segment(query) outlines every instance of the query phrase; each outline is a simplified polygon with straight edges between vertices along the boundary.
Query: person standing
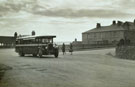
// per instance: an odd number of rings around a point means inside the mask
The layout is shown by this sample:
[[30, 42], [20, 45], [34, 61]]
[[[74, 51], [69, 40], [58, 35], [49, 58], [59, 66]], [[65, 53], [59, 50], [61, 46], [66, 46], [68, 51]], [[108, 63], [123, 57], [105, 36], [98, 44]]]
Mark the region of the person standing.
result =
[[72, 43], [70, 43], [69, 52], [71, 52], [71, 56], [73, 51], [73, 47]]
[[62, 48], [63, 56], [65, 53], [65, 44], [63, 43]]

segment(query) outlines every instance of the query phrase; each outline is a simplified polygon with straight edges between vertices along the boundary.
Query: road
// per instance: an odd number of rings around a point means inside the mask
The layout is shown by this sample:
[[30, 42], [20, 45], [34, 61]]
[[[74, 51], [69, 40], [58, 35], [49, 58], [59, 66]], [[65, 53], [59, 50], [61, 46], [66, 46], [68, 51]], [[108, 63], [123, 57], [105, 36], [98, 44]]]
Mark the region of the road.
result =
[[110, 49], [100, 49], [94, 50], [80, 51], [74, 52], [73, 56], [68, 53], [67, 54], [63, 56], [60, 52], [60, 54], [59, 58], [55, 58], [52, 56], [46, 56], [43, 58], [32, 57], [31, 55], [27, 55], [26, 57], [19, 57], [17, 53], [14, 52], [14, 49], [6, 49], [0, 50], [0, 63], [5, 64], [11, 67], [12, 67], [12, 69], [7, 71], [4, 76], [0, 84], [0, 87], [135, 87], [135, 61], [131, 60], [125, 60], [116, 58], [110, 55], [110, 54], [114, 54], [114, 49], [112, 48]]

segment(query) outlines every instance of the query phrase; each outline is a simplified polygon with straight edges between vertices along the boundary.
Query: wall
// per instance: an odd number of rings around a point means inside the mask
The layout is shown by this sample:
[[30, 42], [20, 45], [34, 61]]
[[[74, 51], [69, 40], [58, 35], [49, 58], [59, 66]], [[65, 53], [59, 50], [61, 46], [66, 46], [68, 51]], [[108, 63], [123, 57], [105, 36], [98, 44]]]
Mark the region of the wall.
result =
[[116, 47], [116, 51], [114, 52], [116, 52], [116, 56], [123, 59], [130, 59], [135, 60], [135, 46], [118, 46], [120, 47]]
[[83, 44], [108, 44], [106, 43], [110, 44], [114, 44], [118, 42], [119, 40], [124, 38], [124, 31], [109, 31], [105, 32], [94, 32], [86, 33], [82, 34], [82, 40]]
[[[88, 49], [92, 49], [99, 48], [104, 48], [115, 47], [115, 45], [97, 45], [83, 44], [73, 44], [73, 50], [76, 51]], [[66, 48], [65, 48], [68, 53], [69, 50], [69, 44], [66, 44]], [[59, 45], [59, 49], [61, 52], [62, 48], [61, 50], [62, 46], [63, 45]]]
[[87, 33], [83, 33], [82, 36], [82, 40], [83, 44], [87, 44], [88, 42], [88, 34]]
[[129, 39], [132, 44], [135, 44], [135, 30], [130, 31], [132, 30], [127, 30], [125, 33], [126, 38]]

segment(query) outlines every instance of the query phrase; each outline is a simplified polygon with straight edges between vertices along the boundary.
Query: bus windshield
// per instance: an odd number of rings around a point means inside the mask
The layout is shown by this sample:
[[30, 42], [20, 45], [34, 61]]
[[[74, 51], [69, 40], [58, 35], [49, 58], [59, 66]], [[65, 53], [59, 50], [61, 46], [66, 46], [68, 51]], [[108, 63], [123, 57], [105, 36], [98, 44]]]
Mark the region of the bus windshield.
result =
[[53, 39], [42, 38], [44, 39], [40, 39], [39, 42], [40, 43], [46, 44], [49, 43], [53, 43]]

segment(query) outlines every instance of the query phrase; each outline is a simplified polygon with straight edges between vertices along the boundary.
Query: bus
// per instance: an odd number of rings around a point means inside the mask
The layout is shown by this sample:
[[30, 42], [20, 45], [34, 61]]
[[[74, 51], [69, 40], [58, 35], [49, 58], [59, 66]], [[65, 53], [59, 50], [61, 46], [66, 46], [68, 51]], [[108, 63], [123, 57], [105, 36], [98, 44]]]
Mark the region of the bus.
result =
[[25, 54], [32, 54], [34, 56], [39, 56], [40, 58], [44, 55], [54, 55], [56, 59], [57, 57], [58, 59], [59, 52], [59, 48], [57, 44], [54, 44], [54, 43], [53, 39], [57, 37], [55, 36], [26, 36], [24, 37], [19, 37], [16, 39], [16, 43], [15, 50], [20, 56], [25, 56]]

